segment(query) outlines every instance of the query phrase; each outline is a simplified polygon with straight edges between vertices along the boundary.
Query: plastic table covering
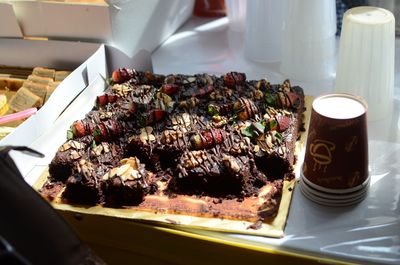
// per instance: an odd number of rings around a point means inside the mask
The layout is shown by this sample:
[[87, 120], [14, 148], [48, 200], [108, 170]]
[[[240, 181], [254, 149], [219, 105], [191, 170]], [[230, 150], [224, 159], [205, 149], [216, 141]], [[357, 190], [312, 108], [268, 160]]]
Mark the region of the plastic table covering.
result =
[[[392, 114], [382, 121], [368, 123], [369, 145], [369, 162], [371, 177], [371, 182], [367, 197], [361, 203], [346, 207], [330, 207], [318, 205], [304, 197], [299, 188], [295, 188], [284, 237], [279, 239], [204, 231], [191, 231], [212, 237], [244, 243], [250, 246], [263, 247], [303, 254], [319, 258], [330, 258], [342, 261], [369, 264], [400, 264], [400, 104], [400, 39], [396, 38], [394, 107]], [[286, 79], [279, 71], [279, 63], [258, 63], [247, 60], [244, 55], [244, 33], [230, 31], [228, 18], [208, 19], [193, 17], [183, 27], [160, 46], [152, 55], [154, 72], [165, 74], [176, 73], [191, 74], [200, 73], [223, 74], [230, 71], [245, 72], [249, 80], [267, 77], [271, 83], [279, 83]], [[302, 86], [306, 94], [314, 96], [333, 92], [335, 75], [324, 80], [301, 82], [291, 79], [291, 83]]]

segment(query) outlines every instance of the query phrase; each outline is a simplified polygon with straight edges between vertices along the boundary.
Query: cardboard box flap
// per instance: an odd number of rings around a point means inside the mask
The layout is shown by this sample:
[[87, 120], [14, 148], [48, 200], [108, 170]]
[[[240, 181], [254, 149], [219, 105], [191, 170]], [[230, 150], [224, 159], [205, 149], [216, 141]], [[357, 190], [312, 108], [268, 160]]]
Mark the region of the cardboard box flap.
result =
[[[0, 53], [2, 57], [1, 63], [10, 66], [16, 66], [32, 68], [36, 66], [43, 66], [58, 69], [66, 69], [74, 71], [60, 83], [44, 106], [34, 115], [20, 125], [15, 130], [0, 141], [0, 145], [22, 145], [29, 146], [45, 132], [54, 125], [54, 123], [70, 104], [89, 84], [89, 80], [87, 66], [84, 62], [97, 50], [103, 50], [104, 55], [104, 45], [78, 42], [54, 41], [38, 41], [18, 39], [3, 39], [0, 43]], [[29, 156], [16, 152], [12, 152], [14, 160], [23, 175], [28, 173], [30, 169], [34, 166], [35, 160]], [[45, 140], [49, 141], [50, 137]]]
[[151, 53], [147, 50], [142, 49], [136, 52], [135, 56], [130, 57], [123, 52], [116, 48], [111, 46], [106, 46], [106, 58], [108, 58], [107, 63], [107, 74], [111, 74], [114, 69], [126, 67], [127, 68], [147, 70], [152, 70]]
[[29, 40], [1, 39], [0, 44], [1, 64], [9, 66], [28, 67], [43, 66], [53, 68], [71, 70], [75, 69], [99, 48], [100, 44], [79, 42], [63, 41], [51, 41]]
[[[117, 47], [131, 57], [139, 50], [144, 49], [151, 51], [155, 49], [181, 26], [192, 14], [194, 0], [170, 0], [166, 1], [156, 0], [137, 0], [133, 1], [119, 0], [108, 0], [91, 2], [49, 1], [22, 0], [18, 1], [9, 1], [7, 13], [13, 10], [9, 15], [13, 15], [12, 23], [20, 28], [18, 36], [33, 37], [44, 37], [53, 39], [72, 40], [77, 40], [104, 43]], [[5, 30], [11, 30], [6, 22]]]
[[65, 39], [76, 39], [98, 41], [110, 40], [112, 35], [110, 14], [109, 13], [109, 6], [105, 3], [97, 2], [94, 4], [86, 4], [84, 5], [76, 3], [44, 1], [13, 1], [13, 6], [22, 30], [25, 36], [62, 38]]
[[109, 0], [112, 25], [113, 43], [109, 44], [117, 44], [117, 47], [130, 56], [140, 49], [146, 49], [150, 51], [154, 50], [181, 26], [192, 14], [194, 4], [194, 0], [154, 0], [150, 1], [146, 0], [137, 0], [133, 1], [119, 0]]
[[23, 36], [17, 20], [17, 18], [14, 12], [13, 7], [11, 4], [7, 3], [0, 3], [0, 16], [1, 20], [0, 27], [0, 37], [3, 38], [22, 38]]

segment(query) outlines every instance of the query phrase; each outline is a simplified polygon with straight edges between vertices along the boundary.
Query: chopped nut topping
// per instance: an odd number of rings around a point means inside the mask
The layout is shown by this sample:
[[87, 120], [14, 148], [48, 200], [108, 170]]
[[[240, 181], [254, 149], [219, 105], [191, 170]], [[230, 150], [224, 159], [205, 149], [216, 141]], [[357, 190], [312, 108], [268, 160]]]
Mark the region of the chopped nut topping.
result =
[[228, 168], [228, 170], [234, 173], [238, 173], [240, 170], [240, 166], [239, 166], [235, 157], [228, 155], [224, 155], [223, 157], [223, 161], [224, 165]]
[[184, 114], [173, 116], [171, 119], [173, 125], [182, 125], [186, 127], [190, 126], [191, 122], [191, 119], [189, 114], [187, 113], [182, 113]]
[[183, 166], [188, 169], [197, 167], [198, 166], [203, 163], [203, 161], [207, 159], [207, 154], [205, 151], [199, 150], [197, 151], [193, 151], [187, 152], [182, 156], [183, 160]]
[[137, 169], [139, 168], [139, 163], [140, 163], [138, 159], [135, 157], [128, 157], [130, 158], [125, 158], [120, 161], [120, 163], [124, 165], [125, 164], [129, 164], [132, 168]]
[[236, 156], [240, 154], [241, 154], [241, 149], [239, 145], [233, 145], [229, 151], [229, 153]]
[[156, 99], [158, 100], [155, 100], [156, 107], [160, 108], [160, 109], [164, 110], [173, 106], [175, 102], [173, 101], [171, 97], [164, 93], [160, 92], [159, 92], [157, 93], [156, 94]]
[[264, 97], [264, 93], [260, 90], [255, 90], [254, 93], [254, 98], [257, 100], [259, 100], [263, 98]]
[[196, 107], [199, 102], [199, 99], [195, 97], [191, 97], [190, 99], [179, 102], [179, 108], [187, 108], [192, 109]]
[[283, 92], [287, 93], [290, 92], [290, 87], [291, 87], [290, 83], [288, 79], [287, 79], [282, 83], [281, 87], [283, 91]]
[[110, 152], [109, 144], [105, 142], [102, 143], [104, 153], [106, 153]]
[[96, 156], [100, 156], [103, 150], [103, 145], [98, 145], [92, 150], [93, 152]]
[[94, 176], [96, 174], [92, 163], [87, 161], [83, 159], [81, 159], [77, 167], [78, 172], [81, 173], [87, 178]]
[[184, 80], [187, 80], [188, 83], [192, 83], [196, 81], [196, 78], [194, 77], [189, 77], [186, 79]]
[[102, 176], [103, 180], [107, 180], [111, 177], [116, 176], [120, 177], [122, 181], [131, 180], [142, 178], [142, 176], [138, 170], [140, 161], [135, 157], [130, 157], [128, 158], [122, 159], [120, 162], [121, 165], [117, 167], [112, 169], [104, 175]]
[[267, 134], [266, 136], [266, 140], [265, 138], [268, 147], [271, 148], [272, 148], [273, 144], [272, 142], [272, 138], [271, 134]]
[[231, 97], [233, 94], [233, 90], [228, 88], [226, 88], [225, 92], [228, 97]]
[[210, 75], [206, 74], [204, 76], [206, 80], [207, 84], [212, 85], [213, 85], [214, 82]]
[[133, 89], [132, 87], [126, 84], [114, 84], [112, 88], [113, 90], [117, 95], [124, 96], [128, 95]]
[[155, 136], [152, 134], [151, 133], [153, 132], [153, 128], [149, 126], [148, 126], [141, 129], [141, 133], [139, 137], [142, 142], [145, 143], [148, 141], [155, 141]]
[[83, 149], [85, 148], [85, 144], [81, 143], [77, 141], [71, 140], [69, 140], [69, 141], [63, 144], [59, 149], [61, 152], [69, 150], [71, 148], [73, 148], [77, 150]]
[[117, 176], [121, 176], [127, 172], [130, 167], [130, 165], [129, 164], [125, 164], [119, 167], [118, 168], [116, 174]]
[[80, 154], [76, 151], [75, 150], [71, 152], [70, 157], [75, 160], [81, 157], [81, 154]]

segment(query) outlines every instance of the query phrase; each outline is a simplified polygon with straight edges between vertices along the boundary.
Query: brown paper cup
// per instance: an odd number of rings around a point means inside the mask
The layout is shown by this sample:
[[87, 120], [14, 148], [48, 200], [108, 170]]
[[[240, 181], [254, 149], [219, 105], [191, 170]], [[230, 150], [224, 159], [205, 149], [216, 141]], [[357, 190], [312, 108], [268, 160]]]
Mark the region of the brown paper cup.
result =
[[306, 182], [314, 188], [318, 189], [324, 192], [339, 193], [344, 193], [353, 192], [364, 187], [369, 180], [368, 163], [367, 111], [367, 105], [363, 99], [347, 94], [330, 94], [318, 97], [313, 102], [309, 129], [305, 153], [305, 157], [302, 169], [302, 174]]

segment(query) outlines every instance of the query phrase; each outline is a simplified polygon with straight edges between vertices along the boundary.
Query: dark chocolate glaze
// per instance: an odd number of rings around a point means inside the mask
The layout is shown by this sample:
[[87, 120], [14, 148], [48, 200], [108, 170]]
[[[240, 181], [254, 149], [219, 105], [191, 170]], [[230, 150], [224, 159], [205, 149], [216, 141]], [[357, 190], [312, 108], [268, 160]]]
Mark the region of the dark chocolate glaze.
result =
[[[269, 183], [274, 186], [264, 204], [260, 207], [259, 214], [261, 220], [275, 215], [279, 206], [283, 180], [293, 178], [293, 165], [296, 159], [294, 153], [295, 143], [303, 126], [302, 119], [304, 108], [304, 94], [302, 88], [291, 86], [288, 80], [276, 85], [270, 84], [266, 79], [256, 80], [246, 80], [245, 74], [234, 72], [228, 73], [220, 77], [206, 74], [188, 75], [162, 75], [125, 69], [121, 74], [125, 82], [109, 86], [100, 102], [81, 121], [83, 128], [76, 127], [86, 136], [74, 135], [73, 141], [80, 142], [82, 146], [59, 149], [51, 163], [49, 181], [42, 189], [42, 193], [51, 194], [57, 186], [65, 187], [63, 198], [69, 202], [85, 204], [103, 204], [114, 207], [140, 204], [148, 194], [162, 193], [172, 198], [181, 195], [205, 196], [214, 197], [216, 202], [226, 199], [242, 200], [252, 196], [257, 196], [260, 189]], [[123, 166], [122, 159], [136, 156], [138, 160], [139, 175], [132, 179], [126, 179], [115, 173], [117, 169]], [[251, 135], [245, 134], [245, 130], [250, 130]], [[158, 183], [165, 183], [161, 190]], [[276, 124], [281, 121], [285, 120], [285, 124]], [[253, 124], [266, 126], [252, 127]], [[287, 116], [279, 120], [277, 116]]]

